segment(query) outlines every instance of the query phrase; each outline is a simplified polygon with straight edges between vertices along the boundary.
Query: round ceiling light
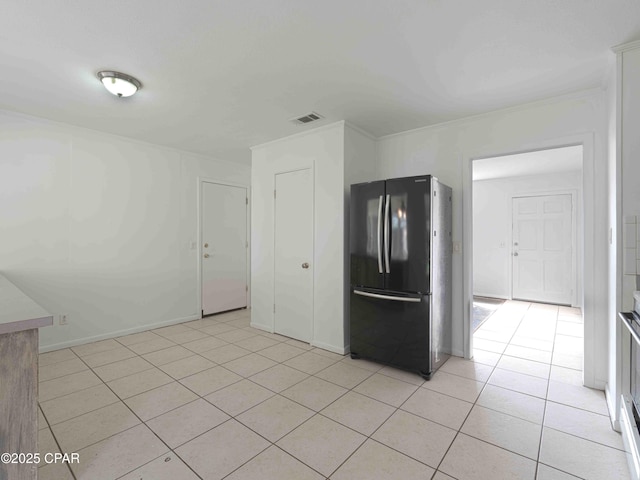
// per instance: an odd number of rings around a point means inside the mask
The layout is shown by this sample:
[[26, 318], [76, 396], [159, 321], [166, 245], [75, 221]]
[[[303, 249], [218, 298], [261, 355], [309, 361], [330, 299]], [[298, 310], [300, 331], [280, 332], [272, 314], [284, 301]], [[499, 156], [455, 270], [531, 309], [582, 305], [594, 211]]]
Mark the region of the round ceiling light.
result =
[[97, 76], [109, 92], [119, 97], [128, 97], [136, 93], [142, 86], [141, 82], [132, 76], [113, 71], [99, 71]]

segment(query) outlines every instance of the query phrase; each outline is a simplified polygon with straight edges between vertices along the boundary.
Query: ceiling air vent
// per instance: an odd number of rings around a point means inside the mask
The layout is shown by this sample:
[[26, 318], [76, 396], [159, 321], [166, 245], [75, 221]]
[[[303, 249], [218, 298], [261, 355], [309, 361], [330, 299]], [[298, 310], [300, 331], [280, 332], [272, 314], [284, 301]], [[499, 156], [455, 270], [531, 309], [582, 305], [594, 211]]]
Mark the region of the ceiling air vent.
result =
[[297, 118], [290, 120], [294, 123], [302, 125], [302, 124], [306, 124], [319, 120], [323, 118], [322, 116], [314, 112], [312, 112]]

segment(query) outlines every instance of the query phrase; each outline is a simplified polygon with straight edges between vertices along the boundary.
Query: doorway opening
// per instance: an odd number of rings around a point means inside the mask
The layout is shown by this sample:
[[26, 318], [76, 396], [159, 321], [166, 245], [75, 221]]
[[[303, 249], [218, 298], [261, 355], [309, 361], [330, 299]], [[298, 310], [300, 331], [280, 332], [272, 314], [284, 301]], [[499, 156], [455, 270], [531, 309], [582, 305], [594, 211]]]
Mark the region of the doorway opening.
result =
[[584, 236], [582, 199], [583, 171], [583, 145], [577, 145], [481, 159], [472, 161], [473, 263], [473, 301], [471, 329], [474, 358], [495, 361], [494, 365], [519, 374], [549, 376], [550, 372], [581, 382], [584, 351], [584, 331], [582, 318], [583, 288], [582, 264]]
[[206, 316], [248, 307], [249, 289], [248, 271], [249, 263], [248, 221], [249, 194], [246, 186], [220, 183], [199, 178], [199, 248], [198, 274], [200, 286], [199, 304], [202, 316]]

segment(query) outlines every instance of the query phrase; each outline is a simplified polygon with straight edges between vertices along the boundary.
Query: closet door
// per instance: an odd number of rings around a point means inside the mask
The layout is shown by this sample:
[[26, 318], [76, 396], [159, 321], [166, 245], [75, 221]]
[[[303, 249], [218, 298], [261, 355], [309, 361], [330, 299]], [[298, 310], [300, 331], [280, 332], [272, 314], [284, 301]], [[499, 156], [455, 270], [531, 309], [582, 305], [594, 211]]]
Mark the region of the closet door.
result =
[[274, 264], [274, 331], [283, 335], [307, 342], [312, 339], [313, 318], [313, 180], [310, 168], [275, 175], [275, 187]]

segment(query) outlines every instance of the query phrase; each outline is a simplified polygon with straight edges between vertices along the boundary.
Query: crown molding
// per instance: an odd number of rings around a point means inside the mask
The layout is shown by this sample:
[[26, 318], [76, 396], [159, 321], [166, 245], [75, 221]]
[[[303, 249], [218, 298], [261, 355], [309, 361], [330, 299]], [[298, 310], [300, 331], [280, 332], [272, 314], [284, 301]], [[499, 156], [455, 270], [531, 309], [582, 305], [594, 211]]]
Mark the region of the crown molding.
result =
[[266, 142], [249, 147], [251, 151], [259, 150], [266, 147], [282, 142], [287, 141], [306, 136], [312, 134], [331, 129], [338, 127], [344, 127], [345, 123], [344, 119], [339, 121], [317, 127], [309, 130], [307, 130]]
[[377, 140], [377, 137], [369, 132], [363, 129], [348, 121], [345, 121], [345, 126], [355, 131], [372, 140]]
[[611, 48], [612, 51], [617, 54], [622, 53], [639, 48], [640, 48], [640, 40], [635, 40], [637, 41], [634, 41], [618, 45]]
[[424, 131], [436, 130], [450, 127], [463, 125], [485, 118], [489, 118], [493, 116], [507, 113], [520, 111], [540, 106], [551, 105], [562, 102], [567, 101], [594, 97], [602, 93], [602, 87], [598, 86], [561, 95], [555, 96], [494, 110], [463, 117], [451, 120], [390, 134], [384, 135], [377, 138], [377, 141], [386, 140], [391, 138], [404, 136]]

